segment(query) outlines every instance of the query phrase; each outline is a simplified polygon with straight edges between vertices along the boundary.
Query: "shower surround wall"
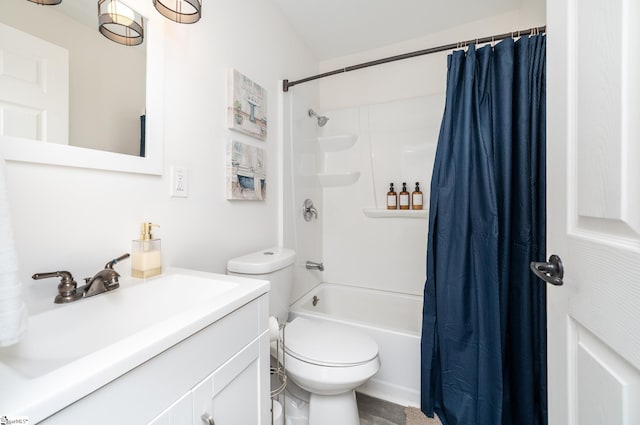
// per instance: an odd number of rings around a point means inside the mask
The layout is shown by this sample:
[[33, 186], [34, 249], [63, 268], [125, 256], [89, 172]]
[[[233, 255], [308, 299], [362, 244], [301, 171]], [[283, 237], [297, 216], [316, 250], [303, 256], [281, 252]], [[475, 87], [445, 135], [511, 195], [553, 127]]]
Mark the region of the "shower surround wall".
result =
[[[322, 281], [421, 295], [425, 272], [424, 260], [426, 247], [426, 210], [421, 218], [398, 217], [375, 219], [365, 215], [364, 210], [372, 208], [386, 211], [386, 195], [389, 181], [394, 181], [398, 188], [404, 180], [412, 189], [416, 181], [420, 182], [425, 198], [429, 195], [428, 185], [434, 157], [443, 102], [442, 96], [429, 96], [376, 105], [322, 112], [331, 119], [321, 130], [315, 119], [309, 118], [307, 111], [313, 104], [298, 88], [296, 93], [283, 96], [284, 115], [292, 117], [283, 132], [286, 140], [292, 141], [284, 147], [284, 194], [284, 244], [295, 248], [297, 255], [292, 301], [297, 299]], [[346, 150], [325, 153], [318, 144], [318, 137], [353, 133], [358, 136], [355, 145]], [[339, 174], [357, 171], [360, 175], [355, 183], [322, 188], [318, 174]], [[311, 198], [319, 212], [318, 218], [307, 222], [303, 219], [303, 201]], [[305, 270], [305, 260], [324, 261], [325, 272]]]
[[[425, 199], [429, 197], [429, 184], [443, 105], [442, 95], [434, 95], [391, 102], [324, 112], [332, 119], [327, 126], [327, 134], [353, 133], [359, 135], [356, 144], [348, 151], [325, 153], [322, 160], [326, 172], [360, 171], [360, 178], [355, 184], [326, 188], [323, 192], [324, 214], [323, 229], [323, 257], [326, 267], [324, 281], [420, 295], [424, 284], [427, 220], [427, 210], [421, 217], [413, 218], [405, 211], [397, 210], [399, 216], [386, 216], [386, 194], [392, 181], [399, 193], [403, 181], [407, 183], [407, 189], [412, 192], [416, 181], [420, 183]], [[382, 218], [373, 218], [365, 214], [367, 208], [383, 214]]]

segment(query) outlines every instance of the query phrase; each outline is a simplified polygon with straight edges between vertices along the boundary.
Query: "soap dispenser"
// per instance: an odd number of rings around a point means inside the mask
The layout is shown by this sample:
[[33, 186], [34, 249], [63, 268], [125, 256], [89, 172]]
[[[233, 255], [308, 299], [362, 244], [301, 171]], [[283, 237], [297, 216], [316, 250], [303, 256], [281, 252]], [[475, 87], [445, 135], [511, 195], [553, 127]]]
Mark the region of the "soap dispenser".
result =
[[423, 208], [423, 194], [419, 186], [419, 182], [416, 182], [415, 186], [415, 190], [412, 194], [412, 209], [415, 210], [422, 210]]
[[390, 186], [389, 191], [387, 194], [387, 209], [397, 209], [397, 194], [394, 189], [394, 183], [390, 183]]
[[140, 239], [133, 240], [131, 257], [132, 265], [132, 276], [136, 278], [149, 278], [160, 274], [162, 270], [161, 243], [161, 239], [154, 239], [152, 233], [152, 227], [159, 227], [159, 225], [148, 222], [142, 223]]
[[402, 190], [399, 194], [399, 209], [404, 210], [406, 210], [410, 208], [410, 195], [406, 187], [406, 182], [402, 182]]

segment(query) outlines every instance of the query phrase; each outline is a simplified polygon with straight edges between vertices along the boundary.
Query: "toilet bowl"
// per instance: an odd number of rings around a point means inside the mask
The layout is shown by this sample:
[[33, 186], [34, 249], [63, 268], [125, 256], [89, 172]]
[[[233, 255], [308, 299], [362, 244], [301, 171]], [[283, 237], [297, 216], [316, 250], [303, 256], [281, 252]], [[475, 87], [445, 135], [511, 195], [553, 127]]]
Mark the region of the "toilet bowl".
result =
[[373, 376], [379, 369], [378, 346], [372, 338], [341, 325], [301, 318], [297, 318], [286, 325], [285, 364], [290, 377], [302, 388], [312, 393], [323, 395], [335, 395], [351, 390], [361, 385]]
[[286, 372], [290, 379], [301, 388], [309, 392], [309, 425], [323, 425], [334, 424], [359, 425], [359, 417], [354, 390], [372, 377], [380, 368], [377, 344], [369, 337], [342, 326], [297, 317], [285, 327], [285, 358]]
[[[303, 318], [296, 318], [284, 326], [284, 349], [283, 358], [287, 376], [299, 387], [309, 393], [309, 425], [360, 425], [355, 394], [355, 389], [371, 378], [380, 368], [377, 343], [373, 339], [350, 328], [337, 324]], [[230, 274], [269, 280], [271, 284], [270, 291], [270, 314], [278, 318], [280, 323], [287, 319], [290, 292], [293, 280], [293, 265], [295, 261], [295, 253], [291, 250], [280, 248], [273, 248], [230, 260], [227, 265]]]

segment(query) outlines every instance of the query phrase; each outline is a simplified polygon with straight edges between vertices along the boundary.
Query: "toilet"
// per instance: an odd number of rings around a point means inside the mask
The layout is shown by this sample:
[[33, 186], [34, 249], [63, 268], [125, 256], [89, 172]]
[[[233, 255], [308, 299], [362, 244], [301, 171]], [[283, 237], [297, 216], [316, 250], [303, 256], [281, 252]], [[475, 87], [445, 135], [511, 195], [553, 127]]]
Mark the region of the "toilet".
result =
[[[368, 336], [338, 324], [322, 322], [304, 318], [297, 318], [286, 324], [284, 353], [287, 377], [298, 387], [308, 393], [309, 407], [309, 425], [360, 425], [355, 395], [355, 389], [369, 380], [380, 368], [377, 343]], [[270, 281], [269, 303], [270, 315], [276, 317], [279, 323], [285, 323], [288, 318], [290, 296], [293, 283], [293, 269], [295, 262], [295, 251], [284, 248], [272, 248], [228, 260], [227, 269], [229, 274], [242, 276]]]

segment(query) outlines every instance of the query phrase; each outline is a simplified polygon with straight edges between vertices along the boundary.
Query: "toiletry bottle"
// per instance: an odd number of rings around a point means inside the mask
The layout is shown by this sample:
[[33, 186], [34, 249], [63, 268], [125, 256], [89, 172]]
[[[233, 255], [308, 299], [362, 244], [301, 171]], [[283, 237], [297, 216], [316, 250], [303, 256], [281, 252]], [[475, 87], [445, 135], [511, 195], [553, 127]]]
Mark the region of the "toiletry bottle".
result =
[[140, 239], [133, 240], [131, 257], [132, 265], [132, 276], [136, 278], [147, 278], [161, 274], [162, 268], [161, 245], [160, 239], [154, 239], [152, 233], [152, 226], [160, 227], [159, 225], [148, 222], [142, 223]]
[[406, 188], [406, 182], [403, 182], [403, 185], [402, 190], [399, 194], [399, 207], [401, 210], [405, 210], [409, 209], [410, 203], [409, 193]]
[[387, 194], [387, 209], [397, 209], [397, 194], [394, 189], [394, 184], [390, 182], [390, 188], [388, 193]]
[[415, 210], [422, 210], [423, 208], [423, 194], [420, 190], [419, 186], [419, 182], [416, 182], [415, 191], [412, 192], [412, 209]]

